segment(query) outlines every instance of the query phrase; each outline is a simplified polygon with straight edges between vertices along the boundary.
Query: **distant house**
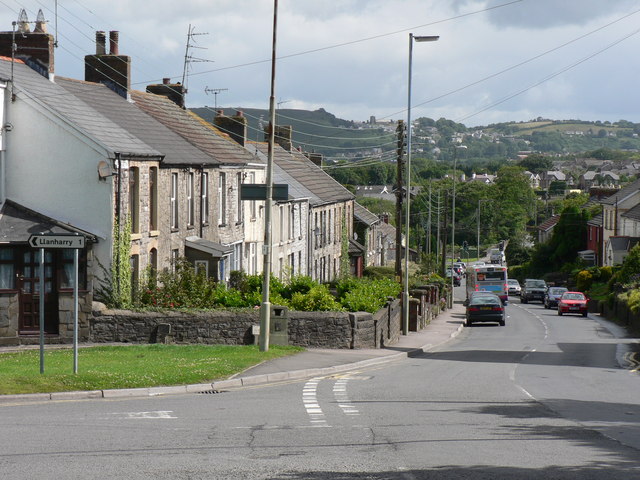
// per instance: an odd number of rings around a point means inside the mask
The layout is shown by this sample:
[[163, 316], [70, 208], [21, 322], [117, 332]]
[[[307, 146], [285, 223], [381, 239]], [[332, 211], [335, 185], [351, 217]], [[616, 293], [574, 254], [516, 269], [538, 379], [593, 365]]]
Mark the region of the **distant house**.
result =
[[560, 218], [560, 215], [554, 215], [543, 222], [537, 227], [538, 233], [538, 243], [544, 243], [550, 240], [553, 234], [553, 230], [557, 224]]
[[601, 212], [592, 218], [587, 223], [587, 249], [593, 251], [595, 254], [595, 264], [599, 266], [603, 265], [604, 248], [602, 227], [603, 221], [603, 216]]
[[488, 184], [493, 184], [496, 178], [496, 175], [486, 174], [479, 174], [473, 173], [471, 177], [466, 181], [469, 182], [478, 182]]
[[634, 246], [640, 242], [640, 237], [612, 236], [606, 242], [605, 250], [606, 264], [611, 266], [615, 265], [619, 265], [623, 263], [624, 259], [628, 256], [629, 252]]
[[541, 174], [540, 183], [541, 188], [546, 190], [550, 188], [551, 183], [558, 181], [559, 182], [565, 182], [567, 179], [566, 175], [560, 171], [546, 171]]
[[[610, 237], [615, 237], [623, 235], [623, 229], [625, 225], [622, 218], [622, 215], [634, 208], [640, 203], [640, 179], [636, 181], [615, 192], [615, 193], [600, 201], [603, 207], [603, 230], [602, 240], [606, 246]], [[603, 259], [605, 265], [613, 265], [608, 261], [614, 257], [607, 254]], [[628, 217], [630, 222], [632, 217]]]
[[533, 173], [529, 171], [525, 171], [524, 173], [527, 177], [529, 181], [529, 183], [532, 189], [538, 189], [540, 186], [540, 175], [536, 173]]

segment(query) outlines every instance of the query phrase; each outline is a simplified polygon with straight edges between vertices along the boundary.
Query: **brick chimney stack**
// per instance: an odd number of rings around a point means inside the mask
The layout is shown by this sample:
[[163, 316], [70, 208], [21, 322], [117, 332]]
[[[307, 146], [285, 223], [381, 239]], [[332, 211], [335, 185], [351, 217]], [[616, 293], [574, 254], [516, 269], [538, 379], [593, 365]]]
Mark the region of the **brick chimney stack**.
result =
[[101, 31], [96, 31], [96, 54], [85, 56], [85, 80], [89, 82], [102, 83], [110, 88], [123, 97], [128, 99], [129, 95], [131, 78], [131, 57], [119, 54], [119, 31], [109, 31], [109, 43], [110, 49], [109, 54], [106, 54], [106, 39], [105, 32]]
[[151, 84], [146, 87], [146, 92], [158, 95], [162, 95], [165, 96], [182, 108], [185, 109], [184, 96], [186, 90], [180, 82], [172, 84], [170, 78], [163, 78], [162, 84]]
[[[292, 149], [292, 126], [284, 126], [276, 125], [274, 135], [274, 141], [284, 149], [290, 153]], [[269, 136], [268, 125], [265, 128], [265, 141], [268, 141]]]
[[[22, 9], [19, 15], [18, 20], [15, 24], [17, 32], [9, 31], [0, 32], [0, 56], [22, 60], [33, 69], [47, 78], [52, 79], [54, 75], [54, 37], [46, 32], [46, 21], [41, 9], [38, 12], [35, 29], [31, 32], [30, 24], [26, 12]], [[12, 46], [15, 38], [16, 49], [12, 52]]]
[[223, 110], [218, 110], [215, 118], [213, 124], [224, 133], [228, 134], [232, 139], [242, 146], [245, 146], [247, 138], [247, 120], [242, 111], [237, 111], [235, 115], [229, 117], [224, 115]]

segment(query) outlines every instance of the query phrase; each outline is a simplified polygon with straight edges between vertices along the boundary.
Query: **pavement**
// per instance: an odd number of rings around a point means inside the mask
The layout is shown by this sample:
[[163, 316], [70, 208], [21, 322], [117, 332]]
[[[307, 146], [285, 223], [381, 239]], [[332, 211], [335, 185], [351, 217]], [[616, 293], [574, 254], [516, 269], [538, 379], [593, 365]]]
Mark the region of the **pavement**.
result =
[[[320, 349], [310, 348], [300, 353], [267, 361], [252, 367], [228, 379], [201, 384], [144, 388], [10, 395], [0, 395], [0, 405], [51, 400], [73, 400], [95, 398], [113, 398], [144, 397], [175, 394], [194, 393], [213, 393], [223, 390], [247, 386], [302, 379], [339, 373], [359, 368], [391, 362], [432, 350], [454, 338], [463, 328], [465, 309], [460, 301], [456, 301], [453, 307], [442, 312], [421, 331], [402, 335], [396, 344], [380, 349]], [[0, 352], [10, 351], [7, 347], [0, 347]]]

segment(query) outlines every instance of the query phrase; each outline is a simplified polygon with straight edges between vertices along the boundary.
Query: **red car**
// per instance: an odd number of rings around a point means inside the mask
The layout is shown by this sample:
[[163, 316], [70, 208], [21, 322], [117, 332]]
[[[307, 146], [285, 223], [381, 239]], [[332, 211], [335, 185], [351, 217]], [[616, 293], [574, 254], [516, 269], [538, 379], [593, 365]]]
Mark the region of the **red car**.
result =
[[580, 314], [586, 318], [588, 311], [587, 305], [588, 299], [582, 292], [573, 292], [569, 291], [564, 293], [558, 302], [558, 308], [557, 312], [560, 317], [565, 313]]

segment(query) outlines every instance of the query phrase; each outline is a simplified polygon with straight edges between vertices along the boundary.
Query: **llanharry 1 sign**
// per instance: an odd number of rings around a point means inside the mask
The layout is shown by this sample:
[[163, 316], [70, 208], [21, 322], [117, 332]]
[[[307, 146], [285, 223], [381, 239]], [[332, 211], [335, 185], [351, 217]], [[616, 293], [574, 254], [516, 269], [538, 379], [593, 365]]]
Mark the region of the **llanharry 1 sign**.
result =
[[35, 248], [49, 248], [62, 249], [66, 248], [73, 249], [81, 249], [85, 248], [85, 238], [83, 235], [67, 234], [35, 234], [30, 236], [28, 241], [29, 245]]

